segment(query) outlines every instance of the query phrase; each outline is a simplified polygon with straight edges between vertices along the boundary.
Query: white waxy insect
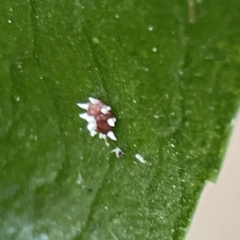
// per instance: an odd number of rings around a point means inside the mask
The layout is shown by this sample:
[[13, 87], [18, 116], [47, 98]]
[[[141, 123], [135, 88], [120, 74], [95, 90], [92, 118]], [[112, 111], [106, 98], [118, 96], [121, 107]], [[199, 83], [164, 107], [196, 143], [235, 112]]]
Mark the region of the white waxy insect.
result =
[[141, 162], [142, 163], [146, 163], [147, 161], [143, 158], [144, 157], [139, 154], [135, 154], [135, 158]]
[[124, 153], [122, 151], [119, 147], [114, 148], [111, 152], [111, 153], [115, 153], [117, 157], [118, 158], [123, 157]]
[[91, 136], [94, 136], [99, 133], [99, 137], [100, 139], [104, 139], [107, 145], [109, 145], [108, 141], [107, 143], [107, 138], [109, 138], [115, 141], [117, 140], [117, 139], [113, 132], [114, 126], [115, 128], [116, 119], [113, 115], [110, 107], [100, 100], [92, 97], [89, 97], [89, 102], [87, 103], [77, 103], [78, 107], [79, 107], [87, 111], [84, 113], [79, 114], [79, 117], [87, 121], [87, 128], [89, 131]]

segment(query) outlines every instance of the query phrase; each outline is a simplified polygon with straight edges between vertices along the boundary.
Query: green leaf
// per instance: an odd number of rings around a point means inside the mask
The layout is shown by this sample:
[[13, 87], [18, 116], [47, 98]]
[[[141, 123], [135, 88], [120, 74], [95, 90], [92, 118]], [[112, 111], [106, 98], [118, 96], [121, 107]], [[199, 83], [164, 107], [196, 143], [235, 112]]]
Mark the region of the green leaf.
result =
[[[62, 1], [23, 1], [3, 0], [0, 11], [1, 36], [0, 73], [0, 187], [0, 229], [1, 239], [9, 240], [52, 239], [64, 240], [111, 239], [183, 239], [205, 180], [215, 180], [220, 168], [231, 128], [231, 120], [236, 113], [240, 98], [239, 63], [239, 13], [240, 1], [197, 1], [189, 11], [187, 2], [173, 1], [115, 1]], [[86, 123], [77, 116], [82, 111], [77, 107], [76, 102], [86, 102], [89, 96], [99, 98], [111, 106], [117, 119], [115, 131], [118, 141], [107, 146], [97, 137], [91, 138], [86, 128]], [[126, 154], [118, 160], [110, 151], [118, 145]], [[134, 157], [139, 152], [147, 162], [143, 164]]]

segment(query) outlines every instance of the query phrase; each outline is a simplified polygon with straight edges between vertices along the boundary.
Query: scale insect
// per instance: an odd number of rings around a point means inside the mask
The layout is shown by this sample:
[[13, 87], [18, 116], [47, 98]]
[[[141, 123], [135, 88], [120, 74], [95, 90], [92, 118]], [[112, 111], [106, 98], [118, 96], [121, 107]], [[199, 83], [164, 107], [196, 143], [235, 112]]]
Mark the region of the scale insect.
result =
[[107, 145], [109, 145], [107, 141], [107, 137], [115, 141], [117, 140], [113, 132], [114, 126], [115, 128], [116, 119], [113, 115], [111, 111], [111, 107], [107, 105], [102, 101], [101, 100], [90, 97], [89, 98], [89, 102], [85, 103], [77, 103], [78, 106], [83, 109], [87, 111], [84, 113], [79, 114], [79, 117], [87, 121], [87, 128], [89, 131], [91, 136], [96, 136], [99, 132], [99, 137], [100, 139], [104, 139]]

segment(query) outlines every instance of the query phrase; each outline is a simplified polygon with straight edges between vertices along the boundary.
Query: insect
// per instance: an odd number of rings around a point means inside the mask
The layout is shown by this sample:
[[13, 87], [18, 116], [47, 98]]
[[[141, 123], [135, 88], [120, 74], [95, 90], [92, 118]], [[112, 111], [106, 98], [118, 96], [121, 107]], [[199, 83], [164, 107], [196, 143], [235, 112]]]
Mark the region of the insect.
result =
[[111, 153], [115, 153], [117, 157], [118, 158], [119, 158], [123, 157], [124, 153], [122, 151], [119, 147], [114, 148], [111, 152]]
[[107, 105], [102, 101], [101, 100], [90, 97], [89, 98], [89, 102], [85, 103], [77, 103], [77, 105], [81, 108], [86, 110], [86, 112], [84, 113], [79, 114], [79, 117], [87, 121], [88, 122], [87, 127], [89, 131], [91, 136], [94, 136], [99, 133], [99, 137], [100, 139], [104, 139], [108, 146], [107, 137], [115, 141], [117, 140], [113, 132], [113, 128], [115, 127], [116, 118], [113, 115], [111, 111], [111, 107]]

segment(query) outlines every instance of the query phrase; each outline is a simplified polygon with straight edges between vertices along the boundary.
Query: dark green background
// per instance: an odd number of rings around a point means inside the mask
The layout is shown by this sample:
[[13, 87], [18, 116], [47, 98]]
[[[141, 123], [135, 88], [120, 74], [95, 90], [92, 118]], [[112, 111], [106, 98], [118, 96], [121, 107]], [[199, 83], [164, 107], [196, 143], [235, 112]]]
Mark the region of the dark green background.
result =
[[[109, 240], [145, 239], [158, 240], [183, 239], [205, 180], [215, 180], [223, 159], [231, 127], [231, 120], [237, 112], [240, 96], [240, 18], [240, 2], [236, 0], [224, 1], [200, 0], [195, 3], [196, 23], [189, 23], [188, 1], [151, 0], [147, 1], [85, 0], [60, 1], [34, 0], [24, 1], [2, 0], [0, 11], [0, 223], [0, 238], [6, 240]], [[85, 102], [89, 96], [100, 98], [111, 106], [117, 119], [116, 135], [119, 141], [108, 148], [98, 137], [91, 138], [86, 128], [86, 123], [77, 116], [82, 111], [76, 106], [76, 102]], [[109, 151], [118, 145], [126, 153], [120, 160]], [[142, 154], [148, 163], [142, 164], [133, 156], [137, 153]]]

